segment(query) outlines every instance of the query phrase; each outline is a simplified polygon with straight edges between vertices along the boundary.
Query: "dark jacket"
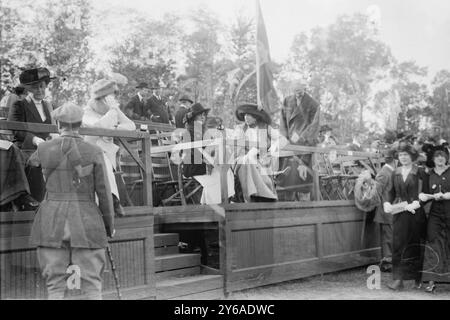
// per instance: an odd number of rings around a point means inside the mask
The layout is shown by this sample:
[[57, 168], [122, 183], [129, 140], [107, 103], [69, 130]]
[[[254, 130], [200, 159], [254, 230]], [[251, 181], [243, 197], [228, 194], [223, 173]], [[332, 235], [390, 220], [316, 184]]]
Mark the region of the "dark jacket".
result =
[[375, 216], [374, 221], [378, 223], [385, 224], [392, 224], [392, 214], [384, 212], [383, 205], [384, 202], [389, 201], [389, 195], [393, 187], [393, 182], [392, 175], [394, 171], [386, 165], [384, 165], [381, 170], [377, 174], [375, 179], [377, 183], [377, 191], [381, 198], [381, 205], [377, 207]]
[[[52, 124], [51, 119], [50, 111], [51, 109], [48, 102], [43, 101], [44, 108], [44, 112], [46, 116], [46, 120], [47, 121], [43, 122], [37, 109], [32, 100], [25, 99], [15, 102], [9, 112], [8, 121], [26, 122], [30, 123], [47, 124]], [[49, 133], [35, 133], [23, 131], [14, 131], [14, 141], [19, 148], [26, 150], [35, 150], [36, 148], [32, 141], [35, 136], [39, 137], [45, 140], [49, 137]]]
[[165, 104], [162, 100], [157, 98], [156, 96], [152, 95], [148, 100], [146, 104], [146, 108], [148, 113], [149, 111], [151, 115], [153, 115], [152, 121], [162, 123], [169, 124], [169, 119], [170, 119], [167, 106]]
[[[205, 175], [207, 171], [206, 169], [206, 165], [203, 161], [203, 157], [202, 152], [197, 149], [188, 149], [183, 151], [187, 153], [187, 156], [185, 162], [183, 165], [183, 175], [186, 177], [191, 177], [199, 175]], [[204, 127], [202, 132], [194, 132], [194, 123], [189, 123], [186, 127], [190, 135], [191, 142], [200, 141], [203, 139], [203, 135]]]
[[178, 111], [176, 113], [175, 118], [175, 122], [176, 128], [185, 128], [185, 123], [184, 125], [183, 120], [185, 116], [189, 111], [189, 109], [185, 107], [180, 107]]
[[150, 115], [148, 114], [146, 109], [145, 102], [140, 100], [138, 95], [135, 95], [125, 107], [125, 111], [126, 109], [130, 109], [133, 111], [133, 115], [132, 119], [137, 120], [149, 120]]
[[[41, 144], [29, 160], [30, 164], [35, 166], [40, 164], [47, 182], [46, 185], [47, 193], [35, 217], [31, 233], [31, 243], [36, 246], [53, 247], [61, 247], [65, 234], [66, 220], [70, 231], [70, 241], [72, 247], [96, 249], [107, 247], [107, 235], [111, 234], [114, 227], [114, 213], [111, 190], [107, 181], [105, 164], [102, 150], [98, 147], [84, 141], [80, 135], [66, 135]], [[96, 204], [95, 196], [97, 196], [99, 205]], [[77, 166], [82, 171], [76, 171]]]

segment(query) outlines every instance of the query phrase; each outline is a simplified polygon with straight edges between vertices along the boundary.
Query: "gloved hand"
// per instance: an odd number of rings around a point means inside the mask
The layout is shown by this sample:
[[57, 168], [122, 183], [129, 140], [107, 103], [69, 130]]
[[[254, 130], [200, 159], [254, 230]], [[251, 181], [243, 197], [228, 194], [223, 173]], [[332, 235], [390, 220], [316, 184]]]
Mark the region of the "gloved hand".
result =
[[446, 200], [450, 200], [450, 192], [445, 193], [443, 195], [443, 199]]
[[423, 202], [425, 202], [429, 200], [429, 195], [422, 193], [420, 193], [419, 196], [419, 200]]
[[388, 202], [386, 202], [383, 204], [383, 208], [386, 213], [392, 213], [392, 205]]
[[37, 146], [41, 143], [46, 141], [41, 138], [36, 136], [34, 138], [33, 136], [32, 143], [36, 146]]
[[306, 166], [302, 164], [300, 164], [297, 169], [298, 173], [299, 173], [299, 177], [303, 180], [306, 180], [308, 171]]
[[406, 205], [405, 210], [413, 214], [415, 214], [415, 205], [414, 207], [413, 203]]
[[443, 200], [443, 193], [441, 192], [434, 194], [434, 200], [441, 201], [439, 200]]

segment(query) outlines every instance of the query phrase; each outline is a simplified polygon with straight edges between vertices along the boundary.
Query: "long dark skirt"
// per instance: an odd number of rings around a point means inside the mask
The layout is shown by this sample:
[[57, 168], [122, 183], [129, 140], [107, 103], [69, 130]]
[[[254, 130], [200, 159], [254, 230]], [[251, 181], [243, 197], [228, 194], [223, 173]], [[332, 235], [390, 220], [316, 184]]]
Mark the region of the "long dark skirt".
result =
[[417, 210], [415, 214], [408, 212], [401, 212], [393, 217], [393, 252], [392, 256], [393, 274], [393, 280], [420, 280], [423, 262], [426, 228], [426, 217], [423, 210]]
[[450, 283], [450, 212], [443, 210], [435, 211], [431, 210], [429, 218], [427, 232], [427, 243], [425, 249], [423, 280], [426, 281], [445, 282]]

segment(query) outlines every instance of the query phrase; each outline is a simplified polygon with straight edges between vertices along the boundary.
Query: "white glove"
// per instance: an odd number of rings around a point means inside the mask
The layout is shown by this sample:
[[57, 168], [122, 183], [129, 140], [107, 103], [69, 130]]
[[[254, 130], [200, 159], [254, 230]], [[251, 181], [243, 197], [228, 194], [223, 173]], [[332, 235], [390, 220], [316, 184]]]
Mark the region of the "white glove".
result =
[[424, 194], [425, 193], [420, 193], [419, 196], [419, 200], [423, 202], [429, 201], [427, 200], [429, 199], [428, 195]]
[[416, 209], [413, 203], [406, 205], [405, 210], [413, 214], [415, 214], [415, 209]]
[[386, 213], [392, 213], [392, 205], [388, 202], [386, 202], [383, 204], [383, 208]]
[[34, 138], [33, 136], [32, 143], [36, 146], [37, 146], [41, 143], [46, 141], [44, 140], [43, 139], [36, 136]]
[[306, 166], [304, 165], [299, 165], [297, 169], [298, 173], [299, 173], [299, 177], [303, 180], [306, 180], [308, 171]]
[[434, 200], [437, 200], [438, 201], [443, 199], [443, 193], [441, 192], [434, 194]]
[[443, 199], [446, 200], [450, 200], [450, 192], [445, 193], [443, 195]]

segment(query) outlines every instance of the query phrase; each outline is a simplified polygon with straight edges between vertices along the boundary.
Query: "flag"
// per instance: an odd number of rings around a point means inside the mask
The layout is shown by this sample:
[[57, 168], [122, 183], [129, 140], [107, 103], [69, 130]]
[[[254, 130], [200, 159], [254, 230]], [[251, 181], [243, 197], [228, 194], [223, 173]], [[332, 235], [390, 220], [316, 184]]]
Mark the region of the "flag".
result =
[[271, 60], [268, 39], [260, 5], [259, 0], [256, 0], [257, 15], [256, 54], [256, 65], [257, 87], [257, 100], [258, 108], [266, 111], [269, 115], [273, 114], [277, 111], [278, 103], [278, 98], [273, 83], [273, 76], [271, 68]]

